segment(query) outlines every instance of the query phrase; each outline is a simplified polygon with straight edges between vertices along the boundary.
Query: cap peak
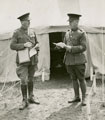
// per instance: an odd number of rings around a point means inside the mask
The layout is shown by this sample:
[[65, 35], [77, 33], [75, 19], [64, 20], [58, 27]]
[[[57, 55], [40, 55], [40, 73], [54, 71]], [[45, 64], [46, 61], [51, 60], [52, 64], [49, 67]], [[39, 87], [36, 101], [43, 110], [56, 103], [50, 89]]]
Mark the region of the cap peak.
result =
[[21, 21], [28, 20], [29, 20], [29, 17], [30, 13], [26, 13], [22, 15], [17, 18], [18, 19]]

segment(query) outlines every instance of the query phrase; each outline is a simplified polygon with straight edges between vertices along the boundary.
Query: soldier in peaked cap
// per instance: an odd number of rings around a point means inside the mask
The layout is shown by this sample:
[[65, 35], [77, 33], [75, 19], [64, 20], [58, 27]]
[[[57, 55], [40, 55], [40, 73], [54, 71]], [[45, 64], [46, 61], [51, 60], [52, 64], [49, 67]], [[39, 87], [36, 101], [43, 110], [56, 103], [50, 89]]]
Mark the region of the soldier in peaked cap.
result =
[[80, 14], [71, 13], [67, 14], [69, 18], [69, 20], [70, 30], [67, 31], [64, 38], [64, 42], [61, 47], [66, 49], [66, 52], [64, 58], [64, 62], [66, 66], [67, 70], [68, 74], [69, 73], [73, 83], [74, 92], [75, 94], [75, 98], [72, 100], [67, 102], [70, 103], [75, 102], [79, 102], [81, 101], [79, 91], [79, 86], [80, 86], [82, 94], [82, 105], [85, 106], [86, 104], [86, 90], [85, 73], [85, 68], [86, 58], [84, 54], [84, 53], [86, 50], [86, 33], [82, 30], [80, 29], [78, 25], [79, 23], [79, 19], [81, 16]]
[[[18, 19], [19, 19], [21, 23], [21, 27], [15, 31], [12, 38], [12, 43], [11, 41], [10, 47], [12, 50], [16, 50], [17, 52], [16, 61], [17, 65], [16, 72], [18, 76], [21, 80], [21, 91], [23, 99], [19, 109], [21, 110], [25, 109], [28, 105], [28, 103], [32, 103], [39, 104], [39, 101], [35, 101], [33, 92], [33, 88], [34, 84], [33, 85], [34, 74], [36, 70], [37, 66], [38, 60], [37, 56], [38, 54], [33, 55], [30, 59], [30, 61], [26, 62], [28, 61], [21, 63], [19, 61], [19, 56], [18, 51], [21, 51], [26, 49], [30, 50], [32, 48], [36, 49], [37, 52], [39, 49], [38, 43], [35, 32], [30, 29], [29, 28], [30, 24], [30, 20], [29, 17], [30, 13], [27, 13], [17, 18]], [[27, 90], [28, 92], [28, 98], [27, 95]]]
[[85, 106], [86, 104], [86, 90], [85, 73], [85, 68], [86, 58], [84, 54], [84, 51], [86, 51], [86, 33], [82, 30], [80, 29], [78, 25], [79, 23], [79, 18], [82, 16], [79, 14], [70, 13], [68, 14], [67, 14], [69, 18], [69, 21], [70, 29], [66, 34], [64, 40], [65, 45], [66, 43], [65, 48], [66, 50], [65, 57], [64, 61], [67, 68], [67, 70], [71, 77], [73, 84], [74, 91], [75, 95], [75, 98], [73, 100], [69, 101], [68, 102], [68, 103], [75, 102], [79, 102], [81, 101], [79, 91], [79, 84], [81, 89], [82, 95], [82, 105]]

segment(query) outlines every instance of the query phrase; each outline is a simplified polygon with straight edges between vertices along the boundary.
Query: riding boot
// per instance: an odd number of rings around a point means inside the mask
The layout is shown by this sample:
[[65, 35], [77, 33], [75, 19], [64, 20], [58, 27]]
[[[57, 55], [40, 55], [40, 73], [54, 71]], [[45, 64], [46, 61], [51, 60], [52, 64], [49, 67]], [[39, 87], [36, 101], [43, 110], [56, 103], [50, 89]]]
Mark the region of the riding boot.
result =
[[79, 93], [79, 84], [77, 80], [73, 80], [73, 85], [75, 97], [73, 100], [68, 101], [68, 103], [79, 102], [81, 101]]
[[23, 110], [27, 107], [28, 107], [27, 94], [27, 85], [21, 85], [21, 89], [22, 95], [23, 98], [22, 103], [19, 108], [19, 110]]
[[86, 106], [86, 83], [87, 82], [84, 81], [80, 82], [80, 86], [82, 94], [82, 106]]
[[28, 83], [28, 93], [29, 97], [28, 102], [32, 104], [40, 104], [38, 100], [35, 100], [33, 92], [33, 81], [29, 82]]
[[73, 86], [75, 95], [75, 99], [80, 99], [79, 90], [79, 85], [78, 80], [73, 80]]

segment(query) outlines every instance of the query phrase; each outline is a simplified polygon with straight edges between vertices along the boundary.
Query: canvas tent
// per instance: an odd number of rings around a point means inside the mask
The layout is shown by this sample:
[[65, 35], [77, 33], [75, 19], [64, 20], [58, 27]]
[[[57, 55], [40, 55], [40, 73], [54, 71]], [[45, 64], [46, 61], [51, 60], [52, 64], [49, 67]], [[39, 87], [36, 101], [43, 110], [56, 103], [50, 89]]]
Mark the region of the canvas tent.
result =
[[[101, 57], [102, 51], [102, 37], [104, 37], [105, 38], [105, 31], [103, 31], [99, 28], [87, 27], [81, 26], [87, 33], [87, 48], [88, 48], [86, 53], [87, 59], [87, 63], [86, 76], [88, 77], [90, 74], [90, 67], [93, 66], [98, 72], [102, 73], [102, 55]], [[47, 27], [34, 28], [35, 32], [36, 32], [37, 36], [40, 46], [39, 58], [38, 68], [39, 68], [37, 72], [38, 75], [41, 75], [42, 73], [43, 67], [45, 71], [45, 79], [49, 80], [50, 76], [50, 47], [49, 42], [50, 44], [49, 34], [52, 33], [66, 32], [68, 28], [68, 26], [47, 26], [49, 27], [45, 26]], [[14, 51], [10, 50], [9, 45], [11, 41], [11, 38], [12, 34], [7, 34], [9, 35], [8, 38], [10, 39], [1, 39], [0, 42], [0, 58], [1, 56], [0, 63], [1, 68], [0, 71], [0, 80], [3, 81], [8, 78], [8, 81], [11, 81], [18, 80], [18, 79], [15, 72], [16, 65], [15, 64], [15, 58], [16, 52], [12, 52]], [[104, 32], [104, 34], [102, 33], [103, 32]]]
[[[33, 25], [31, 26], [35, 31], [36, 32], [38, 41], [39, 41], [40, 47], [38, 68], [37, 75], [41, 75], [43, 70], [44, 70], [45, 74], [45, 79], [48, 80], [50, 79], [50, 69], [51, 65], [50, 56], [50, 33], [62, 33], [66, 32], [68, 28], [67, 24], [67, 16], [62, 13], [67, 13], [68, 10], [79, 11], [79, 9], [78, 5], [79, 1], [77, 0], [74, 0], [74, 2], [70, 0], [66, 0], [66, 2], [63, 1], [65, 0], [47, 0], [46, 5], [43, 1], [41, 2], [37, 2], [39, 1], [35, 0], [35, 2], [32, 0], [26, 1], [28, 0], [24, 0], [24, 6], [26, 9], [27, 5], [30, 5], [31, 10], [29, 9], [34, 17], [32, 23]], [[102, 47], [104, 45], [102, 44], [105, 38], [105, 33], [103, 19], [98, 19], [102, 21], [100, 22], [95, 22], [95, 18], [92, 22], [86, 22], [92, 27], [86, 27], [86, 25], [81, 26], [87, 33], [87, 48], [88, 48], [86, 53], [87, 59], [88, 60], [87, 63], [86, 76], [89, 76], [90, 74], [90, 68], [91, 66], [95, 68], [98, 72], [102, 73], [102, 50], [105, 51]], [[10, 41], [11, 43], [11, 39], [13, 32], [13, 30], [11, 30], [12, 32], [5, 33], [1, 32], [0, 37], [0, 82], [9, 81], [13, 81], [18, 80], [18, 79], [15, 72], [16, 65], [15, 64], [15, 58], [16, 52], [11, 51], [9, 47]], [[21, 2], [15, 0], [15, 2], [12, 1], [14, 5], [13, 9], [9, 11], [11, 12], [14, 8], [16, 14], [20, 14], [18, 13], [16, 13], [16, 9], [15, 8], [17, 4], [21, 5]], [[81, 4], [80, 6], [86, 6], [86, 4]], [[48, 5], [50, 5], [54, 4], [53, 8]], [[73, 7], [74, 5], [77, 6], [75, 10]], [[71, 7], [67, 5], [70, 5], [67, 3], [71, 3]], [[36, 8], [34, 6], [36, 5], [35, 3], [37, 3], [37, 5]], [[47, 14], [42, 14], [43, 12], [43, 11]], [[98, 26], [97, 28], [91, 26]], [[7, 3], [7, 8], [9, 4], [10, 3]], [[63, 9], [65, 8], [66, 5], [67, 7], [67, 9]], [[79, 0], [81, 1], [84, 3], [86, 3], [82, 1], [83, 0]], [[37, 9], [38, 13], [37, 14], [36, 10]], [[84, 21], [84, 19], [82, 23], [81, 21], [81, 25]], [[4, 0], [4, 4], [6, 1]], [[82, 9], [82, 13], [84, 9]], [[14, 27], [18, 27], [18, 25]], [[94, 3], [95, 2], [91, 2], [92, 3]], [[12, 16], [11, 19], [13, 19]], [[90, 1], [88, 2], [89, 3], [90, 3]], [[40, 8], [40, 11], [38, 11], [39, 10]], [[64, 16], [66, 17], [61, 17]], [[32, 9], [33, 7], [33, 11]]]

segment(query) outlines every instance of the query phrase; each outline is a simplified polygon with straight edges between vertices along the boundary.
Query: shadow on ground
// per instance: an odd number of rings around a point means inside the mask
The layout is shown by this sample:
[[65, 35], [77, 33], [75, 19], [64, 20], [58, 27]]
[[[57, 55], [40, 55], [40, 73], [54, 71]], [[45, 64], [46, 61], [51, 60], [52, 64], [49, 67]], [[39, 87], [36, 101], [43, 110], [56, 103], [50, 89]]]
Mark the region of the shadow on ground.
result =
[[83, 118], [82, 113], [83, 115], [83, 112], [82, 107], [80, 103], [79, 104], [75, 103], [72, 104], [68, 107], [63, 108], [57, 112], [52, 113], [49, 117], [46, 118], [46, 120], [82, 120]]
[[30, 110], [26, 109], [22, 111], [19, 111], [18, 108], [15, 108], [10, 110], [6, 112], [5, 113], [5, 114], [0, 116], [0, 120], [29, 120], [29, 111]]
[[[40, 100], [41, 105], [38, 106], [34, 105], [29, 105], [31, 106], [23, 111], [19, 111], [18, 108], [19, 103], [20, 105], [21, 99], [20, 86], [19, 84], [13, 89], [5, 94], [1, 100], [0, 98], [0, 103], [2, 103], [0, 107], [0, 120], [87, 120], [86, 116], [86, 107], [83, 107], [79, 104], [81, 103], [75, 104], [69, 104], [66, 102], [70, 99], [72, 99], [73, 95], [72, 83], [68, 76], [60, 77], [62, 76], [56, 76], [56, 79], [55, 77], [48, 81], [42, 82], [41, 80], [39, 81], [34, 81], [34, 85], [35, 87], [34, 91], [36, 95]], [[92, 110], [92, 112], [94, 116], [95, 119], [93, 120], [100, 120], [95, 118], [102, 114], [100, 113], [99, 112], [100, 108], [96, 106], [99, 106], [99, 104], [97, 104], [97, 101], [99, 101], [101, 96], [100, 87], [102, 85], [100, 80], [97, 80], [97, 96], [94, 96], [94, 100], [92, 104], [91, 102]], [[92, 85], [92, 80], [91, 82], [88, 78], [87, 83], [88, 88], [89, 90]], [[7, 89], [14, 84], [11, 83], [8, 83], [5, 87]], [[6, 109], [5, 107], [5, 101], [7, 105]], [[103, 115], [103, 111], [101, 111], [102, 113]], [[95, 115], [98, 114], [98, 116]], [[102, 116], [103, 118], [104, 118], [104, 116]], [[96, 105], [95, 103], [96, 101]], [[3, 106], [3, 110], [2, 108]]]

